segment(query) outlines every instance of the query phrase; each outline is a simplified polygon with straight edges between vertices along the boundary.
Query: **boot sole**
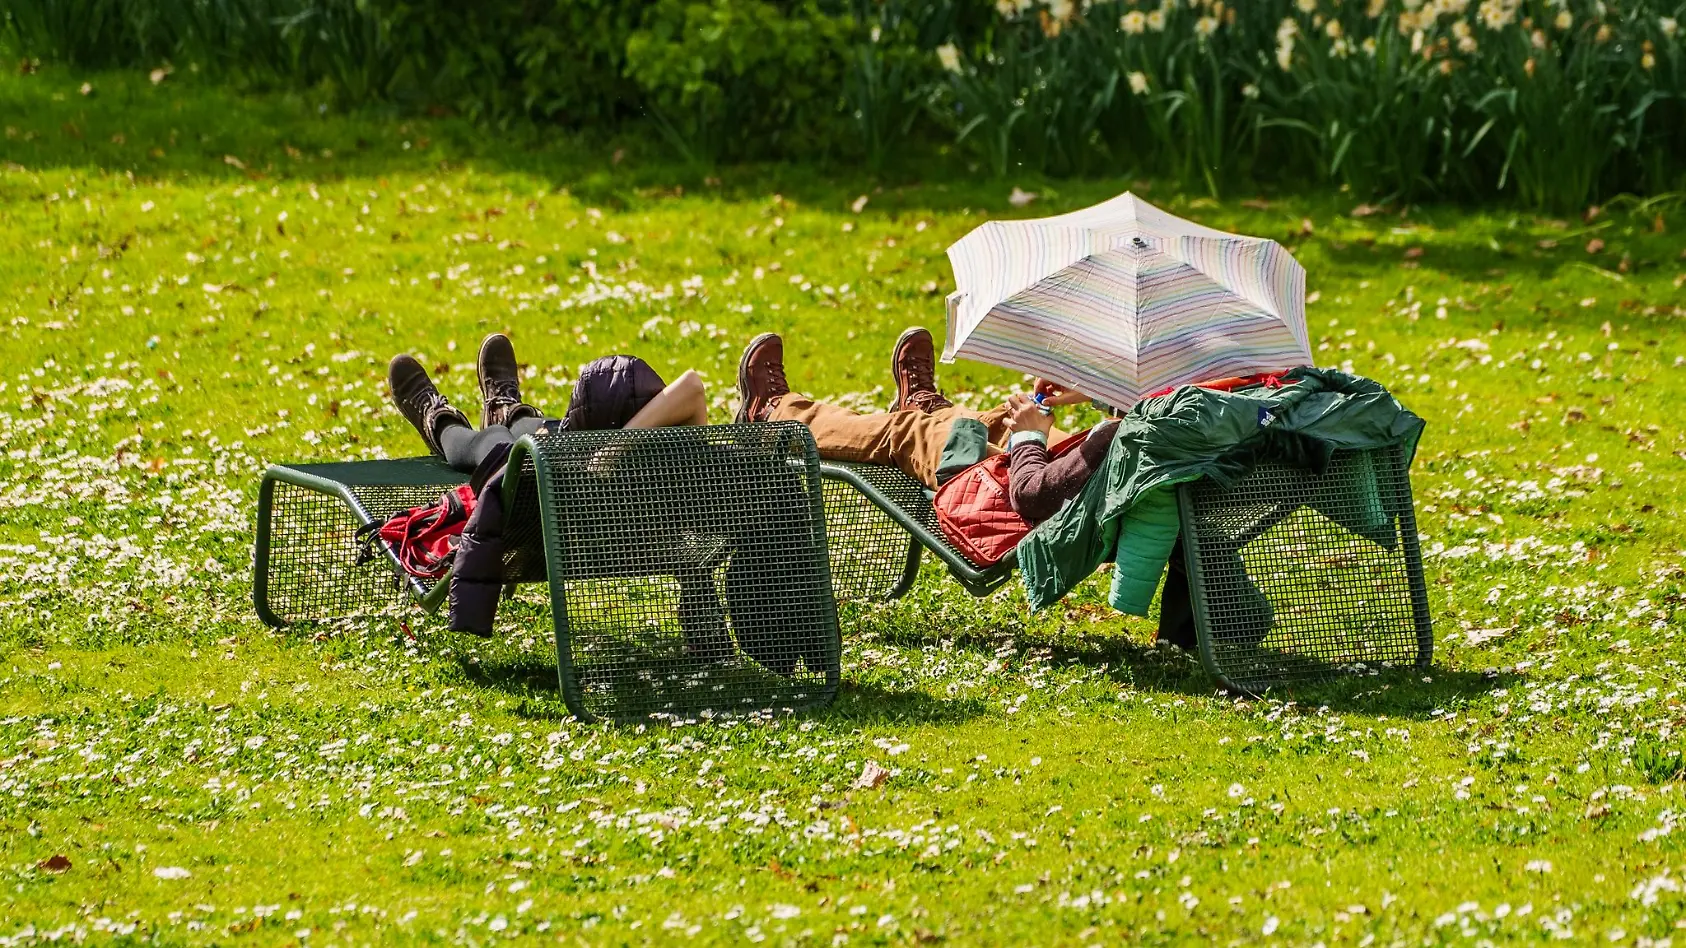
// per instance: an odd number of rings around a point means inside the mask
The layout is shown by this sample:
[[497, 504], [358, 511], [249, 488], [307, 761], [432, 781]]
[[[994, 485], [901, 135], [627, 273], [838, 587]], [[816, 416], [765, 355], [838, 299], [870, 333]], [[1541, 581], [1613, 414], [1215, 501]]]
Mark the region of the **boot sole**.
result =
[[750, 353], [754, 351], [768, 338], [775, 337], [776, 333], [769, 332], [756, 335], [745, 348], [740, 356], [737, 379], [737, 387], [740, 397], [740, 404], [734, 416], [734, 423], [748, 423], [748, 360]]

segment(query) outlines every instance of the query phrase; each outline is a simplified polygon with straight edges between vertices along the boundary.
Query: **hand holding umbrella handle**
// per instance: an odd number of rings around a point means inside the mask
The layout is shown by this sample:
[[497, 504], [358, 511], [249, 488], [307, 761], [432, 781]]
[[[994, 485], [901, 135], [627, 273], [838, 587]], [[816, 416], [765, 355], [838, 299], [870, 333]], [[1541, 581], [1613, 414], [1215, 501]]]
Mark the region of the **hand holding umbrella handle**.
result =
[[1037, 378], [1033, 389], [1038, 404], [1053, 407], [1080, 404], [1090, 401], [1090, 396], [1079, 392], [1067, 390], [1062, 386], [1044, 379]]
[[1052, 429], [1052, 411], [1031, 398], [1020, 394], [1015, 394], [1009, 397], [1006, 405], [1008, 412], [1003, 420], [1007, 429], [1012, 432], [1037, 431], [1046, 437]]

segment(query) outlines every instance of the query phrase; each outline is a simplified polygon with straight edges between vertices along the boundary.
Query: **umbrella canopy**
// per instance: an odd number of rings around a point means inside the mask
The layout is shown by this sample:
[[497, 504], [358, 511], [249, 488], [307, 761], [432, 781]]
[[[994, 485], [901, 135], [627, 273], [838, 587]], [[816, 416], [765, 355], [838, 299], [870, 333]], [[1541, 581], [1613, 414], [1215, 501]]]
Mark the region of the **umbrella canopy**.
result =
[[1050, 218], [985, 223], [947, 249], [958, 289], [949, 296], [944, 362], [962, 357], [1034, 374], [1122, 408], [1166, 386], [1287, 369], [1312, 362], [1304, 311], [1304, 269], [1277, 242], [1222, 232], [1173, 216], [1127, 193], [1093, 207]]

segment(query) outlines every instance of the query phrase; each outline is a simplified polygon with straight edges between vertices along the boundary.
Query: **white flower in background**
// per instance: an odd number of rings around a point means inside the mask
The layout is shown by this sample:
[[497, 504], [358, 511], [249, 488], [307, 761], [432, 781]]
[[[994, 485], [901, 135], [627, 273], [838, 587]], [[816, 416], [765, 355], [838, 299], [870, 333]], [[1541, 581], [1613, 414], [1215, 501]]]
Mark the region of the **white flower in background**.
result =
[[1255, 84], [1249, 83], [1244, 85], [1241, 91], [1244, 98], [1251, 100], [1255, 100], [1259, 98], [1260, 92], [1259, 87]]
[[1554, 21], [1555, 27], [1560, 31], [1567, 31], [1573, 25], [1574, 19], [1573, 15], [1567, 10], [1560, 11]]
[[937, 48], [936, 53], [943, 69], [957, 74], [960, 70], [960, 60], [958, 48], [950, 42]]
[[1373, 58], [1377, 50], [1377, 45], [1375, 37], [1366, 37], [1361, 44], [1361, 49], [1369, 56]]
[[1196, 23], [1195, 29], [1197, 34], [1203, 38], [1211, 36], [1218, 29], [1220, 22], [1215, 16], [1202, 16]]
[[1477, 41], [1471, 36], [1465, 36], [1458, 39], [1457, 44], [1459, 51], [1465, 54], [1472, 54], [1477, 50], [1478, 46]]
[[1137, 95], [1145, 95], [1149, 90], [1149, 81], [1147, 76], [1143, 72], [1135, 71], [1128, 74], [1128, 82], [1133, 93]]
[[1488, 29], [1496, 31], [1507, 27], [1514, 22], [1516, 13], [1516, 4], [1510, 0], [1483, 0], [1478, 10], [1478, 15]]
[[1332, 39], [1340, 39], [1343, 35], [1343, 28], [1339, 20], [1330, 19], [1324, 26], [1324, 30], [1327, 36]]
[[1073, 0], [1048, 0], [1048, 7], [1050, 16], [1062, 24], [1070, 21], [1076, 12]]
[[1318, 4], [1317, 0], [1296, 0], [1296, 6], [1301, 12], [1309, 15], [1315, 13], [1318, 8]]
[[1291, 68], [1295, 44], [1295, 39], [1299, 31], [1298, 24], [1291, 18], [1285, 18], [1280, 24], [1276, 34], [1277, 44], [1275, 58], [1280, 69], [1287, 71]]
[[1122, 16], [1120, 20], [1120, 29], [1127, 34], [1136, 35], [1143, 33], [1146, 27], [1146, 17], [1141, 11], [1132, 10]]
[[1535, 29], [1531, 35], [1531, 45], [1536, 49], [1542, 50], [1546, 48], [1547, 44], [1547, 37], [1543, 30]]
[[1654, 68], [1655, 64], [1655, 57], [1651, 52], [1646, 52], [1642, 55], [1640, 63], [1643, 69], [1648, 71]]
[[190, 871], [181, 867], [161, 867], [154, 868], [153, 875], [157, 878], [167, 880], [177, 880], [191, 877]]
[[1678, 30], [1678, 23], [1676, 19], [1668, 17], [1662, 17], [1658, 19], [1658, 24], [1665, 37], [1671, 38], [1675, 36]]
[[1163, 9], [1153, 11], [1147, 15], [1146, 22], [1149, 29], [1155, 32], [1161, 32], [1165, 29], [1166, 23], [1166, 15]]

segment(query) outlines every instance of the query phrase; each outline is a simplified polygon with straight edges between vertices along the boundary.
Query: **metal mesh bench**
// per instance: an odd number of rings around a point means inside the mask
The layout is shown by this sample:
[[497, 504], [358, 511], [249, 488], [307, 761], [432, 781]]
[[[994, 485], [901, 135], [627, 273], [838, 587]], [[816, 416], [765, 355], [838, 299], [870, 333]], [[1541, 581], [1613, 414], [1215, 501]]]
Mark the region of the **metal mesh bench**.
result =
[[[503, 579], [509, 583], [548, 581], [562, 693], [571, 711], [583, 719], [625, 720], [653, 715], [797, 709], [829, 703], [840, 680], [840, 638], [831, 588], [818, 458], [809, 432], [796, 423], [576, 433], [523, 438], [512, 451], [504, 487], [506, 523]], [[254, 592], [259, 615], [271, 625], [369, 614], [406, 598], [436, 606], [446, 587], [398, 575], [389, 563], [356, 563], [355, 529], [400, 509], [430, 502], [465, 478], [431, 459], [270, 467], [261, 483]]]
[[1344, 671], [1406, 665], [1427, 666], [1432, 656], [1432, 630], [1405, 454], [1400, 446], [1336, 453], [1323, 474], [1275, 462], [1261, 463], [1237, 483], [1226, 487], [1205, 480], [1181, 486], [1179, 500], [1191, 595], [1202, 660], [1209, 671], [1229, 686], [1248, 691], [1326, 677]]
[[[1316, 679], [1355, 669], [1430, 663], [1432, 635], [1404, 450], [1390, 447], [1375, 450], [1338, 452], [1323, 475], [1275, 462], [1263, 463], [1230, 487], [1203, 480], [1177, 488], [1199, 650], [1207, 671], [1227, 686], [1248, 692]], [[971, 563], [940, 534], [927, 489], [894, 467], [822, 463], [835, 587], [839, 599], [893, 599], [907, 592], [916, 577], [922, 550], [930, 550], [969, 593], [986, 596], [1009, 579], [1017, 565], [1012, 556], [989, 568]]]
[[826, 508], [834, 565], [834, 587], [840, 600], [896, 599], [909, 590], [917, 577], [921, 550], [929, 550], [949, 571], [951, 576], [975, 596], [986, 596], [1011, 579], [1017, 561], [1011, 554], [993, 566], [979, 566], [949, 544], [939, 528], [931, 502], [931, 493], [918, 481], [898, 469], [887, 466], [824, 461], [820, 472], [826, 480]]

